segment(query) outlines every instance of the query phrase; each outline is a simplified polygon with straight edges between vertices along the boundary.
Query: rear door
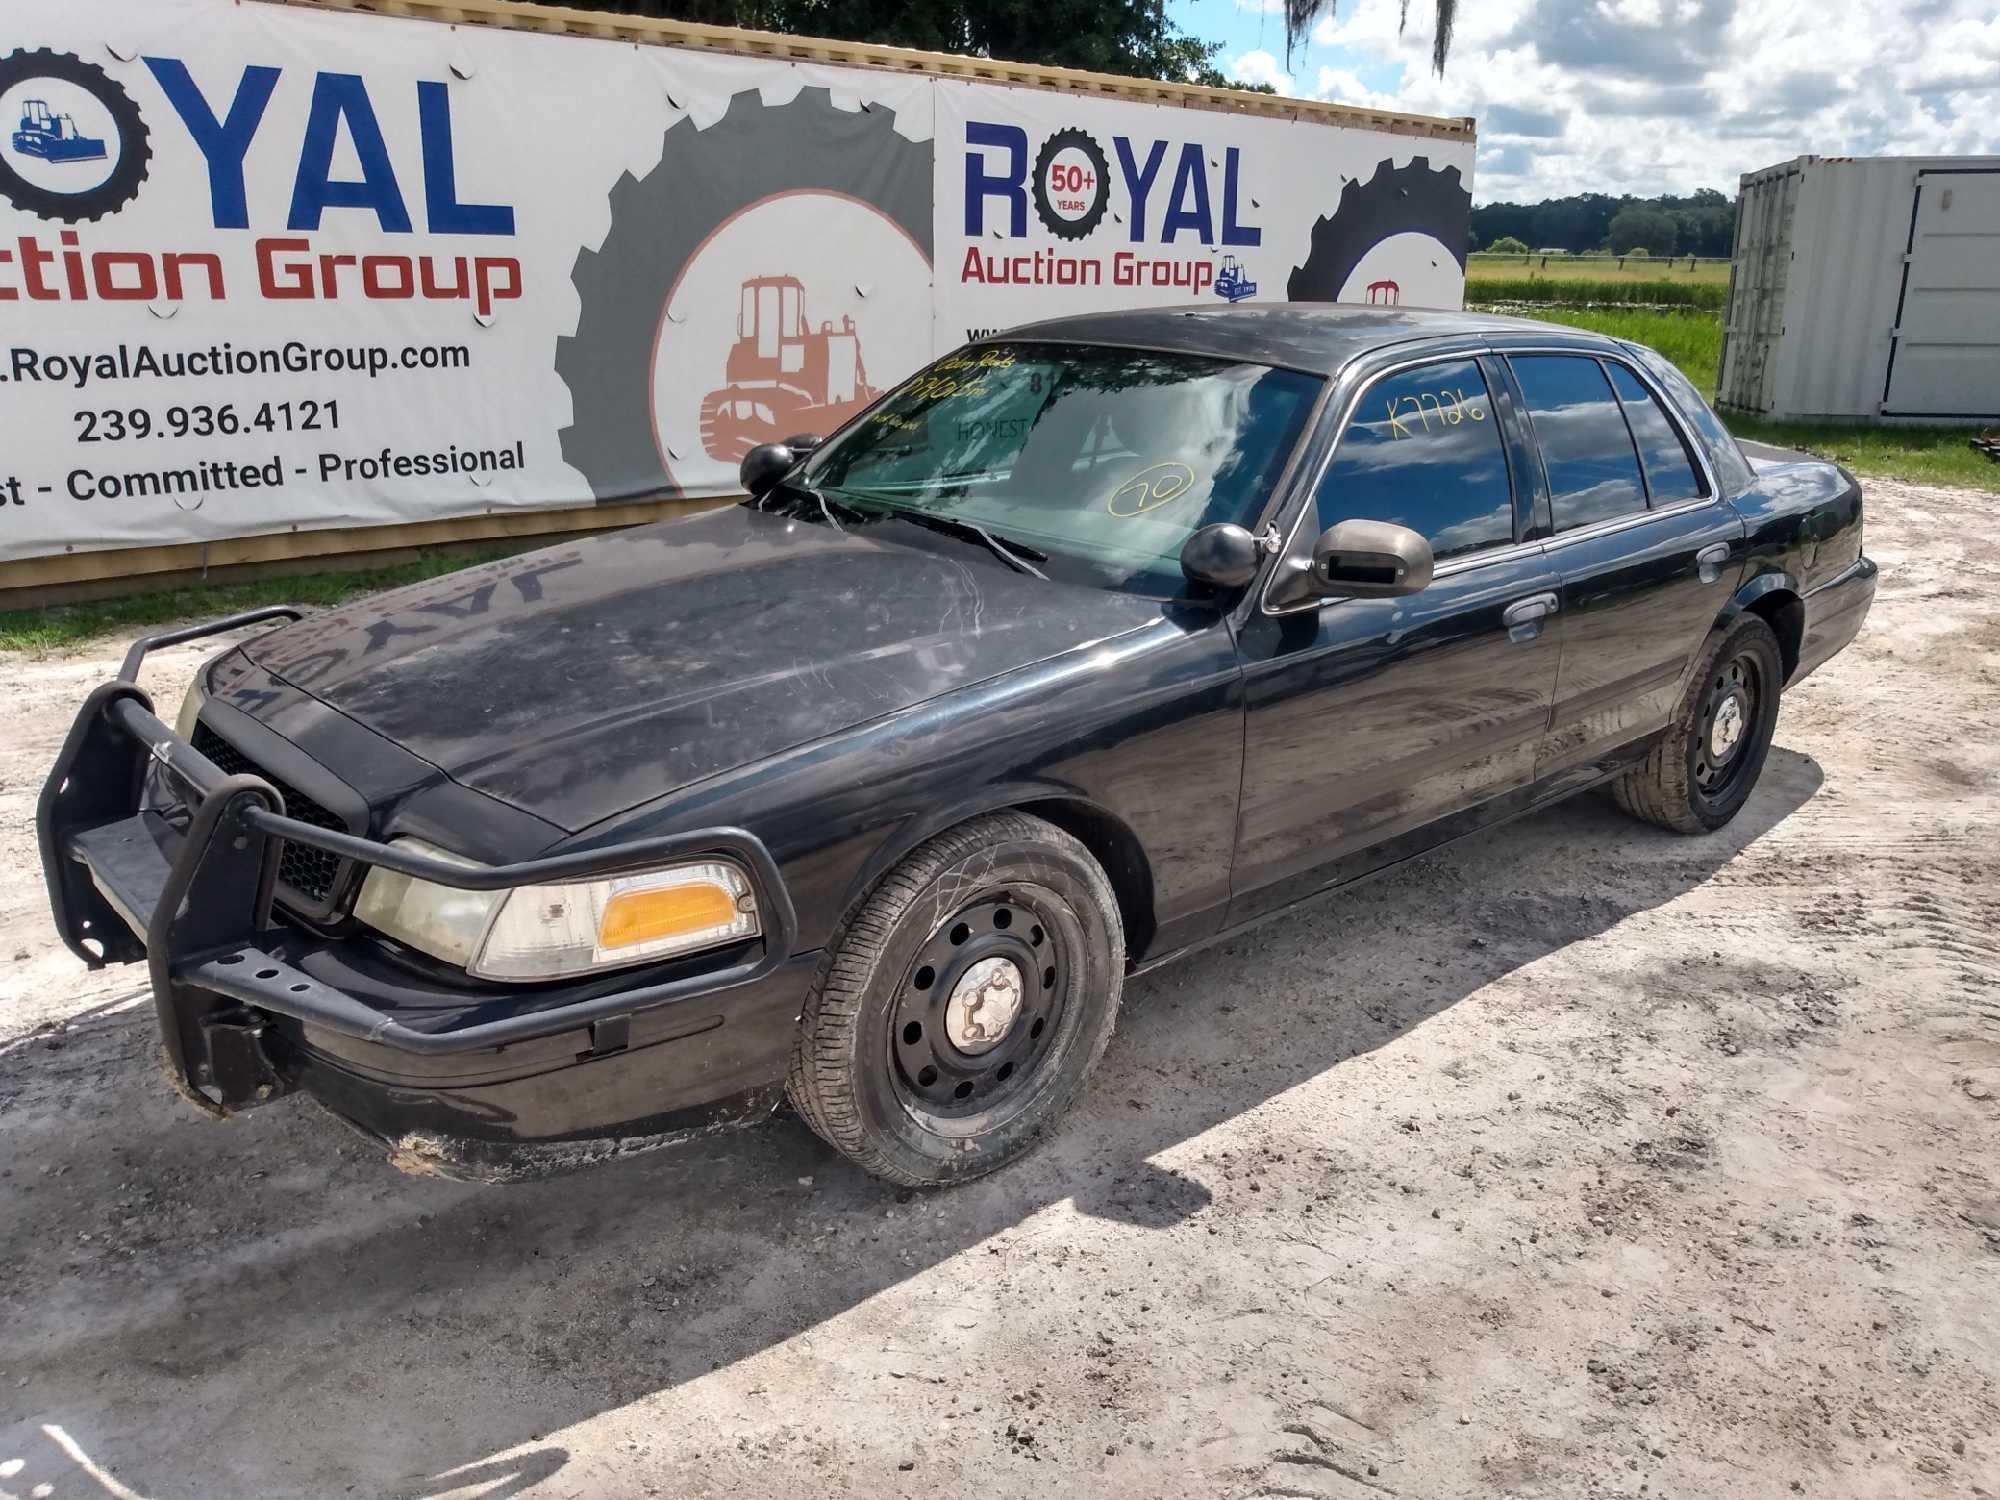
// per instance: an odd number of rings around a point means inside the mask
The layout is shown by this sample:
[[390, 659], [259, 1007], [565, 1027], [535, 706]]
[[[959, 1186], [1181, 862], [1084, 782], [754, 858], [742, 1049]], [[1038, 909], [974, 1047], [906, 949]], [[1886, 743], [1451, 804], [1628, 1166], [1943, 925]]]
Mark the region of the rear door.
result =
[[1540, 458], [1550, 512], [1547, 556], [1561, 579], [1562, 657], [1550, 729], [1535, 770], [1539, 777], [1595, 761], [1610, 763], [1620, 750], [1666, 726], [1675, 708], [1692, 659], [1733, 590], [1744, 557], [1744, 522], [1725, 501], [1700, 449], [1648, 378], [1620, 357], [1581, 350], [1508, 353], [1507, 361], [1523, 416]]
[[1404, 598], [1339, 600], [1248, 616], [1238, 636], [1246, 674], [1245, 767], [1230, 922], [1238, 922], [1380, 865], [1444, 836], [1436, 821], [1528, 784], [1549, 718], [1558, 662], [1554, 618], [1559, 580], [1535, 535], [1528, 451], [1501, 422], [1505, 378], [1496, 362], [1466, 354], [1387, 370], [1360, 391], [1290, 546], [1307, 550], [1322, 529], [1344, 519], [1365, 518], [1405, 524], [1429, 538], [1437, 558], [1435, 582]]

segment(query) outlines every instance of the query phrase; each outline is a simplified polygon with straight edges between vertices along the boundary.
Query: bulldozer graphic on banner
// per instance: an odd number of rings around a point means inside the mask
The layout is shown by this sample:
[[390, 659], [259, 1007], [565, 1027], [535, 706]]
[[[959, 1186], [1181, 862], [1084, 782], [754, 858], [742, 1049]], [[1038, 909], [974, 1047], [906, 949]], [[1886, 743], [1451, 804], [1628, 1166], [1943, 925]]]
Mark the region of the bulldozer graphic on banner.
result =
[[1213, 284], [1214, 294], [1224, 298], [1232, 304], [1254, 296], [1257, 291], [1257, 283], [1247, 277], [1236, 256], [1228, 255], [1223, 257], [1221, 268]]
[[12, 144], [17, 152], [51, 162], [91, 161], [103, 159], [107, 155], [104, 140], [81, 135], [71, 115], [55, 113], [44, 100], [31, 98], [24, 101], [18, 127], [13, 133]]
[[829, 320], [814, 331], [806, 314], [803, 283], [794, 276], [754, 277], [741, 284], [736, 339], [727, 358], [724, 387], [708, 393], [701, 406], [700, 426], [702, 446], [711, 459], [735, 464], [753, 447], [807, 431], [827, 435], [864, 409], [879, 393], [868, 382], [854, 318], [844, 315], [837, 329]]

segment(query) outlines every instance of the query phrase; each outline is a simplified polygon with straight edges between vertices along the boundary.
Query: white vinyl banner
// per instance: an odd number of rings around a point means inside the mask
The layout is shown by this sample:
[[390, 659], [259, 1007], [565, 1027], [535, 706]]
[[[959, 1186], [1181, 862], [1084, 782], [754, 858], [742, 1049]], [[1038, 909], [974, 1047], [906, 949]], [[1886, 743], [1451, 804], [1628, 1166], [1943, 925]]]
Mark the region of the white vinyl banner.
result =
[[755, 442], [834, 429], [935, 354], [1024, 321], [1098, 307], [1332, 299], [1456, 306], [1461, 296], [1472, 143], [894, 73], [229, 0], [8, 0], [0, 99], [0, 558], [735, 490], [736, 463]]

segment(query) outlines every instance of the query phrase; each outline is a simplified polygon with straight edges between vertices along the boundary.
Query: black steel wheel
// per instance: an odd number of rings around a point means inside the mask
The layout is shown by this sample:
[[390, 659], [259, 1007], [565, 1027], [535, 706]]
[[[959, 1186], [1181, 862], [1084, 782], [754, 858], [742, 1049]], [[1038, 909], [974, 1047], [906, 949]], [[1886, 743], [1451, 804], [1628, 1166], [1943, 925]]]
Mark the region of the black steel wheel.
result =
[[1612, 784], [1615, 798], [1626, 812], [1676, 832], [1698, 834], [1720, 828], [1736, 815], [1759, 780], [1774, 735], [1783, 675], [1781, 652], [1771, 628], [1757, 615], [1744, 615], [1709, 639], [1691, 676], [1672, 725], [1643, 761]]
[[1690, 739], [1691, 771], [1696, 790], [1708, 803], [1725, 801], [1750, 766], [1749, 741], [1761, 696], [1762, 670], [1755, 651], [1745, 648], [1722, 662], [1708, 677], [1697, 731]]
[[977, 819], [926, 842], [885, 878], [843, 925], [807, 1001], [787, 1083], [792, 1101], [815, 1131], [868, 1171], [909, 1186], [943, 1185], [992, 1171], [1026, 1151], [1073, 1102], [1112, 1034], [1124, 974], [1123, 932], [1115, 897], [1099, 865], [1076, 839], [1040, 819], [1010, 811]]

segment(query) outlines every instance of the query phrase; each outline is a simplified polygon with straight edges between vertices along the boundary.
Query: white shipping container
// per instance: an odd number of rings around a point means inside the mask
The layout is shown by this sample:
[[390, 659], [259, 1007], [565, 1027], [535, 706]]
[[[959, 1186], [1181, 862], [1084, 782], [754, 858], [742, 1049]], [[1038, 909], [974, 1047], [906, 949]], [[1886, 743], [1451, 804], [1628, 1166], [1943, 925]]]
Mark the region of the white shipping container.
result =
[[2000, 157], [1826, 158], [1807, 156], [1743, 176], [1718, 391], [1719, 407], [1774, 419], [1886, 422], [1988, 422], [2000, 420]]

